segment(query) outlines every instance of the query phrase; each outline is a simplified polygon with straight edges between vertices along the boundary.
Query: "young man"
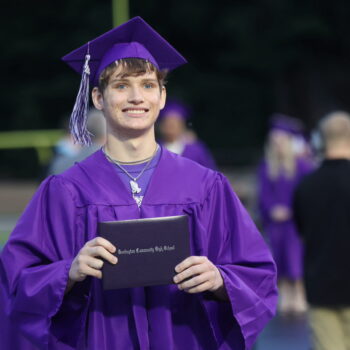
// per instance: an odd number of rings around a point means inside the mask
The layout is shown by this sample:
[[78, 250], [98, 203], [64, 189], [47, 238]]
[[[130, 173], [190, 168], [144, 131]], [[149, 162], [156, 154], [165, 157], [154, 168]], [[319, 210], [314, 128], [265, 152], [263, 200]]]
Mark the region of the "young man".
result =
[[[84, 128], [85, 118], [84, 109], [86, 86], [90, 67], [90, 79], [94, 84], [92, 96], [95, 107], [104, 113], [107, 124], [107, 140], [104, 148], [60, 175], [49, 177], [41, 186], [18, 223], [1, 256], [2, 291], [6, 300], [5, 310], [11, 317], [13, 323], [38, 349], [162, 349], [250, 349], [259, 332], [274, 313], [276, 301], [276, 270], [270, 254], [259, 233], [222, 174], [213, 171], [159, 147], [155, 142], [154, 127], [159, 111], [165, 105], [164, 69], [172, 69], [186, 61], [172, 47], [138, 16], [64, 57], [65, 61], [80, 72], [84, 70], [80, 92], [72, 117], [72, 131], [78, 140], [88, 142], [88, 136]], [[173, 285], [168, 285], [103, 291], [101, 282], [103, 259], [117, 265], [116, 247], [97, 235], [97, 222], [171, 216], [188, 214], [192, 255], [177, 265]]]

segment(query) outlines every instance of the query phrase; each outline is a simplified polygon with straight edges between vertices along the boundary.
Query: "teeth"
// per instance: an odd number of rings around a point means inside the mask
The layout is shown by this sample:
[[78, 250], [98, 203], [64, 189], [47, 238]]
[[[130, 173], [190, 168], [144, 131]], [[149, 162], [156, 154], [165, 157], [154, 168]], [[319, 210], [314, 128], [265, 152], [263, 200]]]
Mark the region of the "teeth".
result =
[[128, 113], [135, 114], [140, 114], [145, 113], [145, 110], [127, 110]]

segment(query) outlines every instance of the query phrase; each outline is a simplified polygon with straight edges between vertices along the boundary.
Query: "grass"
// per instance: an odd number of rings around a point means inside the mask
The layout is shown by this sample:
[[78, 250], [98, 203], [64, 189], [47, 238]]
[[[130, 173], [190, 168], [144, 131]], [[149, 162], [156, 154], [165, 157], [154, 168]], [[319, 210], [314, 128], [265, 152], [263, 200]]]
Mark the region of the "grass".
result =
[[10, 232], [8, 232], [0, 231], [0, 250], [1, 248], [6, 242], [8, 238]]

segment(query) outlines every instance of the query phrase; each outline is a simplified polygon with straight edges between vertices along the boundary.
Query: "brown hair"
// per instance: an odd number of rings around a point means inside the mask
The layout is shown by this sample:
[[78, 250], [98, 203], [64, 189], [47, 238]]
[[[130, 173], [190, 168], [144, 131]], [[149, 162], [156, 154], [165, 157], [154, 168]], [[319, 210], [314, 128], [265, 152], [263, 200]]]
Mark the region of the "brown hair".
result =
[[101, 73], [98, 82], [98, 87], [101, 93], [103, 93], [107, 86], [112, 75], [119, 66], [122, 65], [123, 71], [122, 77], [129, 76], [134, 76], [141, 75], [148, 72], [155, 72], [156, 74], [160, 89], [166, 84], [166, 78], [168, 71], [166, 70], [159, 70], [151, 63], [143, 59], [137, 58], [126, 58], [113, 62], [104, 69]]
[[288, 135], [287, 147], [284, 150], [282, 154], [277, 154], [279, 153], [275, 145], [274, 147], [270, 141], [268, 141], [265, 150], [265, 156], [267, 164], [268, 176], [270, 180], [275, 180], [281, 173], [285, 173], [289, 179], [295, 177], [296, 167], [296, 155], [293, 149], [292, 136]]

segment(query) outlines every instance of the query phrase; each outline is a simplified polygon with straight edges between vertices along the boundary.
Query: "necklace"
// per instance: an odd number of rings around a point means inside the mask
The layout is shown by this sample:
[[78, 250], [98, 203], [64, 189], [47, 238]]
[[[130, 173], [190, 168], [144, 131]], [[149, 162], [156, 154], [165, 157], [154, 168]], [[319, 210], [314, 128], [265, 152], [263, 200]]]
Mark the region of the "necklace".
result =
[[[101, 149], [108, 160], [116, 165], [131, 179], [129, 182], [131, 188], [132, 194], [139, 206], [140, 206], [142, 199], [140, 196], [135, 196], [142, 191], [142, 190], [137, 182], [137, 181], [143, 174], [148, 168], [158, 149], [158, 143], [151, 157], [146, 158], [147, 162], [139, 174], [135, 177], [130, 174], [118, 161], [110, 157], [106, 152], [104, 148]], [[133, 163], [139, 163], [140, 161], [136, 162], [132, 162], [128, 163], [130, 165]]]
[[144, 163], [148, 161], [152, 158], [153, 158], [153, 155], [150, 156], [144, 159], [136, 161], [127, 162], [123, 162], [118, 160], [113, 160], [119, 163], [117, 164], [124, 165], [135, 165]]

